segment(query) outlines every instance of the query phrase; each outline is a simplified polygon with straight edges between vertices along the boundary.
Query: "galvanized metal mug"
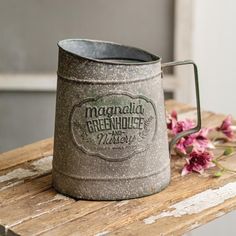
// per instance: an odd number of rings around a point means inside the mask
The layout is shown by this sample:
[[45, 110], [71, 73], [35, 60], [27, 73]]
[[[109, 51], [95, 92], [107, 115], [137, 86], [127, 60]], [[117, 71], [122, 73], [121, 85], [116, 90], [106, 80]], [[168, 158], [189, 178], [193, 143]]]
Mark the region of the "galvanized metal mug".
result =
[[[192, 61], [174, 62], [161, 64], [161, 58], [140, 49], [108, 42], [78, 39], [67, 39], [59, 42], [59, 58], [55, 131], [53, 168], [53, 185], [59, 192], [79, 199], [110, 200], [126, 199], [140, 197], [158, 192], [167, 186], [170, 180], [170, 153], [169, 148], [181, 137], [199, 131], [201, 124], [197, 67]], [[192, 129], [179, 134], [168, 144], [162, 81], [162, 67], [192, 64], [194, 68], [197, 100], [198, 122], [196, 127]]]

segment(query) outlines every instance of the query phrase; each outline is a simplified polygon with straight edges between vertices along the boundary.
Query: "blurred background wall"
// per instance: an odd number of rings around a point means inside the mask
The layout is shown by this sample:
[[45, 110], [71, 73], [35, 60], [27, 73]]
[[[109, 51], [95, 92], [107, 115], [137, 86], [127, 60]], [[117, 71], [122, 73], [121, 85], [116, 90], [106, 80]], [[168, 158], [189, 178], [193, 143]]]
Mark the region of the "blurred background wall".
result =
[[0, 0], [0, 25], [1, 31], [0, 54], [1, 55], [0, 68], [1, 72], [32, 73], [54, 72], [56, 70], [57, 58], [57, 48], [56, 44], [58, 40], [66, 38], [89, 38], [114, 41], [143, 48], [161, 55], [165, 61], [173, 59], [173, 40], [174, 0], [122, 0], [118, 1], [114, 0], [54, 0], [50, 1], [44, 0], [36, 1], [38, 0]]
[[227, 114], [232, 114], [236, 119], [236, 68], [235, 64], [236, 46], [235, 44], [236, 40], [236, 0], [206, 0], [208, 1], [200, 0], [193, 0], [193, 19], [194, 23], [193, 28], [192, 57], [198, 64], [200, 72], [200, 82], [202, 106], [206, 109]]
[[[12, 74], [6, 78], [10, 81], [16, 75], [27, 76], [29, 85], [36, 75], [52, 74], [52, 79], [56, 77], [57, 63], [57, 41], [67, 38], [88, 38], [113, 41], [129, 45], [140, 47], [162, 56], [164, 61], [169, 61], [173, 59], [173, 36], [174, 14], [174, 0], [150, 0], [146, 1], [138, 0], [66, 0], [54, 0], [50, 1], [44, 0], [39, 1], [37, 0], [0, 0], [0, 27], [1, 31], [0, 44], [0, 75]], [[46, 88], [45, 91], [40, 91], [36, 88], [20, 91], [9, 89], [0, 91], [0, 152], [4, 151], [45, 138], [53, 136], [54, 122], [55, 98], [55, 91]], [[19, 87], [22, 83], [19, 79]], [[169, 93], [169, 97], [173, 96]]]

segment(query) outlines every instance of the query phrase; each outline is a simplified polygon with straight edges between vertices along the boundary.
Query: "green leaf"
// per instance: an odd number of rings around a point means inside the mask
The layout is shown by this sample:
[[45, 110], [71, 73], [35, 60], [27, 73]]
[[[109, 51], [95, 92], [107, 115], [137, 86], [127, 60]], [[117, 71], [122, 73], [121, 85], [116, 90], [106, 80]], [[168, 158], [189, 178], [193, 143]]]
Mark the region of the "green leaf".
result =
[[218, 178], [222, 176], [223, 173], [220, 171], [214, 173], [214, 177]]
[[235, 150], [231, 147], [227, 147], [224, 151], [223, 155], [226, 156], [227, 156], [231, 155], [234, 151]]

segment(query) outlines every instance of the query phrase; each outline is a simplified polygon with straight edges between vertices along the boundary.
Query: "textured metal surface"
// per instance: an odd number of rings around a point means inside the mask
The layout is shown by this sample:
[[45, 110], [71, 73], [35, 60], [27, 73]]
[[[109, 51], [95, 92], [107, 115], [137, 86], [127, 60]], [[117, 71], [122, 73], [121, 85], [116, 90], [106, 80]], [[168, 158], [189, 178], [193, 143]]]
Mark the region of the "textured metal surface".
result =
[[167, 186], [170, 180], [170, 165], [163, 92], [161, 74], [161, 65], [160, 58], [142, 50], [112, 43], [88, 40], [64, 40], [59, 43], [59, 55], [58, 78], [54, 149], [53, 170], [53, 186], [60, 192], [77, 198], [103, 200], [112, 200], [134, 198], [152, 194], [160, 191]]

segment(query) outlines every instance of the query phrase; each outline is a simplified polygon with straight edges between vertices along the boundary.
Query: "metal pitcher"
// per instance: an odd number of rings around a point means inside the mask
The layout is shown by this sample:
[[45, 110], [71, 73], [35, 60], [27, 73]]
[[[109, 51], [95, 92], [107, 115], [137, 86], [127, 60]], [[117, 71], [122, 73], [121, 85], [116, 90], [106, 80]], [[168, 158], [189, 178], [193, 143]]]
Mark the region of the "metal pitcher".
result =
[[[59, 49], [58, 79], [57, 88], [56, 113], [54, 145], [53, 172], [53, 185], [58, 192], [80, 199], [105, 200], [117, 200], [141, 197], [161, 191], [170, 183], [170, 148], [180, 137], [199, 131], [201, 124], [197, 66], [191, 61], [173, 62], [161, 64], [161, 58], [157, 56], [140, 49], [109, 42], [79, 39], [66, 39], [58, 43]], [[198, 118], [197, 126], [190, 130], [179, 133], [169, 144], [168, 142], [162, 82], [162, 68], [165, 67], [192, 64], [194, 68]]]

